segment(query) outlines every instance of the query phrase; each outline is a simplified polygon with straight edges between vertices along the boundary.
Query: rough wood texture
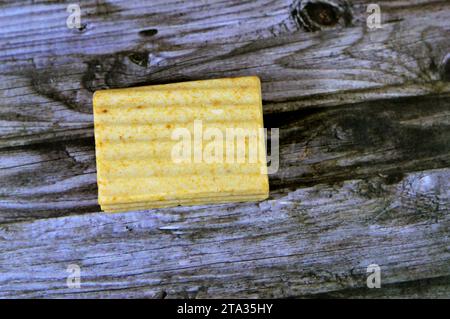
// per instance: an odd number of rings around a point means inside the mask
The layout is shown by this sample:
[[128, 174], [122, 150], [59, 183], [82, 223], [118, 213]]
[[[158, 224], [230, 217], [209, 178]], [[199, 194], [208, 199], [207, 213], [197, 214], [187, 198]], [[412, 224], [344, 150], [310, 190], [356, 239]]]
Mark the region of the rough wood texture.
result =
[[[269, 114], [264, 117], [266, 127], [280, 127], [280, 169], [276, 174], [270, 175], [271, 199], [297, 188], [322, 183], [339, 183], [349, 179], [382, 176], [387, 184], [401, 180], [404, 173], [424, 169], [448, 167], [450, 163], [450, 100], [446, 94], [439, 97], [411, 98], [371, 102], [312, 110], [303, 110], [277, 114]], [[27, 147], [17, 147], [0, 150], [1, 171], [0, 224], [29, 219], [61, 216], [67, 214], [98, 211], [93, 137], [76, 140], [47, 144], [38, 144]]]
[[[70, 30], [66, 26], [68, 1], [10, 1], [0, 6], [0, 297], [357, 297], [450, 297], [449, 213], [450, 209], [450, 1], [443, 0], [380, 1], [383, 28], [370, 31], [366, 26], [368, 0], [204, 1], [101, 1], [82, 1], [82, 28]], [[268, 202], [159, 210], [109, 215], [98, 213], [91, 102], [94, 90], [239, 75], [258, 75], [262, 80], [266, 127], [280, 127], [280, 170], [270, 177], [271, 196]], [[382, 268], [383, 289], [365, 289], [366, 265], [377, 262]], [[82, 289], [66, 288], [66, 266], [75, 263], [82, 267]]]
[[[450, 195], [448, 169], [407, 174], [400, 182], [388, 185], [380, 178], [347, 181], [338, 186], [319, 186], [299, 189], [275, 200], [258, 203], [192, 208], [181, 208], [121, 214], [95, 214], [5, 225], [0, 232], [1, 263], [4, 274], [0, 279], [0, 296], [53, 297], [124, 297], [132, 295], [142, 297], [275, 297], [296, 296], [365, 285], [367, 265], [377, 262], [382, 268], [383, 280], [385, 284], [450, 275], [449, 267], [448, 234]], [[80, 290], [66, 288], [66, 266], [71, 263], [78, 263], [82, 270], [83, 286]]]
[[[133, 4], [127, 9], [126, 1], [117, 4], [83, 5], [85, 13], [82, 20], [88, 25], [81, 32], [70, 30], [65, 26], [66, 5], [61, 3], [23, 6], [11, 5], [2, 11], [6, 18], [0, 20], [0, 29], [7, 35], [0, 38], [1, 51], [0, 56], [0, 93], [3, 97], [0, 147], [10, 146], [80, 137], [92, 136], [91, 95], [96, 89], [219, 77], [255, 74], [262, 78], [266, 113], [318, 106], [345, 104], [365, 100], [446, 92], [450, 91], [450, 83], [441, 80], [449, 72], [441, 63], [450, 49], [449, 33], [450, 5], [448, 1], [432, 1], [382, 2], [384, 17], [383, 29], [368, 31], [365, 20], [366, 1], [354, 1], [352, 8], [344, 8], [352, 18], [351, 25], [344, 26], [338, 25], [320, 32], [306, 32], [296, 24], [293, 3], [288, 1], [254, 2], [229, 1], [199, 5], [187, 0], [184, 4], [152, 1], [150, 6]], [[142, 36], [141, 32], [151, 27], [159, 32], [150, 36]], [[20, 21], [31, 15], [34, 19], [25, 25]]]
[[423, 299], [438, 298], [447, 299], [450, 294], [450, 277], [438, 277], [421, 280], [394, 284], [384, 286], [383, 289], [351, 289], [322, 294], [317, 294], [309, 296], [304, 296], [301, 298], [360, 298], [358, 299], [367, 298], [375, 298], [379, 299], [388, 298], [419, 298]]

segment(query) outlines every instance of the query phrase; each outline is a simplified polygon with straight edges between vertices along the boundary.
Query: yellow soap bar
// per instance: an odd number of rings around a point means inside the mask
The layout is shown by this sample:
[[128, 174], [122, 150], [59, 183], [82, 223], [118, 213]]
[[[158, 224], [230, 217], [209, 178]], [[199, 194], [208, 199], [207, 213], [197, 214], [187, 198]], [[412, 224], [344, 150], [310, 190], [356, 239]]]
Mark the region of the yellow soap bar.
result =
[[256, 76], [245, 77], [219, 79], [121, 89], [103, 90], [95, 92], [93, 100], [98, 192], [98, 200], [102, 210], [110, 212], [188, 205], [200, 205], [220, 203], [264, 200], [269, 192], [265, 151], [260, 80]]

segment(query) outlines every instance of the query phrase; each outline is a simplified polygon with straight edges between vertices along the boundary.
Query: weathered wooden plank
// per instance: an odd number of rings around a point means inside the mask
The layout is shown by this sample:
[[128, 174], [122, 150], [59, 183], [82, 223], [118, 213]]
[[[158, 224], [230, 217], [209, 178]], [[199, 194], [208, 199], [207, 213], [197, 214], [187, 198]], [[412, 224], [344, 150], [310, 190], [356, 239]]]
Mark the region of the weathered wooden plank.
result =
[[[413, 96], [449, 92], [448, 71], [450, 46], [449, 35], [450, 3], [446, 1], [412, 1], [396, 2], [382, 1], [384, 24], [383, 29], [368, 31], [365, 22], [367, 1], [354, 1], [348, 9], [353, 18], [351, 25], [338, 19], [337, 24], [318, 32], [308, 32], [296, 24], [295, 5], [287, 2], [270, 2], [261, 10], [255, 10], [255, 6], [263, 6], [267, 2], [209, 2], [204, 5], [195, 5], [189, 1], [173, 9], [174, 3], [156, 2], [142, 7], [137, 3], [121, 2], [113, 5], [114, 10], [100, 9], [88, 4], [88, 10], [112, 12], [115, 21], [93, 14], [88, 16], [88, 28], [79, 34], [68, 31], [64, 24], [67, 12], [61, 12], [65, 4], [2, 7], [6, 19], [0, 21], [0, 31], [9, 33], [1, 41], [3, 50], [0, 54], [1, 135], [0, 146], [6, 147], [89, 136], [92, 128], [91, 101], [92, 92], [97, 89], [219, 77], [255, 74], [260, 76], [263, 82], [264, 112], [269, 113], [319, 106], [348, 104], [360, 101], [403, 96]], [[158, 26], [158, 33], [149, 38], [140, 36], [142, 20], [148, 25]], [[30, 26], [11, 22], [29, 16], [34, 17]], [[224, 12], [217, 17], [211, 16], [211, 12]], [[50, 23], [46, 28], [36, 26], [43, 23]], [[175, 17], [184, 12], [182, 20]]]
[[[65, 27], [67, 1], [14, 1], [0, 4], [0, 255], [0, 297], [132, 297], [317, 297], [448, 296], [449, 260], [449, 159], [450, 2], [443, 0], [381, 1], [384, 29], [369, 31], [365, 24], [367, 0], [330, 0], [336, 7], [317, 0], [293, 1], [154, 1], [149, 2], [91, 1], [82, 2], [82, 28], [73, 31]], [[97, 89], [251, 74], [259, 75], [263, 81], [265, 125], [281, 128], [281, 166], [279, 172], [271, 176], [271, 200], [259, 203], [183, 208], [111, 215], [97, 213], [91, 106], [92, 92]], [[381, 264], [384, 289], [368, 291], [365, 287], [365, 268], [370, 263]], [[67, 264], [76, 263], [82, 267], [82, 290], [66, 288]], [[300, 12], [300, 4], [309, 1], [313, 10]]]
[[[82, 28], [69, 29], [66, 25], [68, 4], [74, 4], [70, 0], [53, 2], [47, 1], [9, 1], [0, 5], [2, 17], [0, 24], [3, 35], [0, 42], [3, 49], [0, 55], [0, 61], [18, 61], [31, 58], [29, 56], [80, 54], [107, 54], [113, 51], [125, 51], [138, 45], [159, 49], [197, 47], [206, 43], [233, 43], [274, 37], [300, 31], [304, 34], [309, 30], [341, 29], [347, 27], [365, 25], [367, 14], [366, 9], [371, 0], [287, 0], [273, 1], [269, 0], [247, 1], [232, 0], [224, 1], [214, 0], [204, 1], [154, 0], [150, 2], [145, 1], [101, 0], [86, 0], [80, 3]], [[441, 10], [449, 5], [445, 0], [407, 0], [402, 2], [384, 0], [376, 2], [382, 7], [383, 23], [394, 23], [411, 16], [424, 20], [423, 13]], [[309, 5], [309, 10], [300, 10], [305, 4]], [[307, 22], [315, 23], [313, 29]], [[27, 24], [22, 23], [27, 18]]]
[[[450, 99], [446, 94], [431, 98], [413, 98], [362, 103], [351, 105], [273, 114], [266, 114], [264, 119], [267, 127], [280, 127], [280, 170], [270, 176], [271, 197], [275, 198], [299, 187], [311, 186], [322, 183], [337, 184], [349, 179], [379, 176], [388, 184], [401, 180], [404, 173], [429, 169], [450, 167]], [[78, 140], [0, 150], [0, 224], [29, 219], [98, 211], [94, 144], [93, 137]]]
[[0, 198], [0, 219], [4, 222], [31, 218], [54, 217], [68, 214], [99, 211], [97, 200], [97, 192], [94, 142], [92, 138], [67, 143], [63, 142], [41, 145], [29, 146], [25, 148], [14, 148], [2, 151], [0, 157]]
[[[0, 297], [274, 297], [300, 296], [366, 286], [366, 266], [373, 263], [380, 265], [383, 285], [450, 275], [450, 259], [448, 233], [450, 217], [450, 172], [446, 169], [407, 174], [398, 182], [387, 185], [382, 177], [347, 181], [338, 186], [316, 186], [291, 192], [274, 201], [210, 207], [181, 207], [177, 209], [118, 214], [93, 214], [3, 225], [0, 230]], [[69, 289], [66, 285], [66, 269], [69, 264], [78, 264], [81, 268], [81, 289]]]
[[381, 299], [385, 298], [420, 299], [446, 299], [450, 298], [450, 277], [441, 277], [431, 278], [395, 284], [385, 285], [380, 289], [372, 289], [362, 288], [343, 290], [322, 294], [317, 294], [304, 297], [307, 298], [372, 298]]
[[344, 107], [342, 106], [313, 111], [306, 110], [273, 115], [265, 117], [267, 126], [280, 128], [280, 171], [272, 175], [271, 184], [272, 189], [279, 187], [312, 185], [323, 182], [329, 183], [342, 181], [351, 178], [362, 178], [378, 174], [385, 177], [387, 183], [400, 178], [403, 172], [417, 171], [425, 169], [449, 167], [450, 135], [450, 100], [447, 94], [432, 98], [410, 98], [359, 103]]

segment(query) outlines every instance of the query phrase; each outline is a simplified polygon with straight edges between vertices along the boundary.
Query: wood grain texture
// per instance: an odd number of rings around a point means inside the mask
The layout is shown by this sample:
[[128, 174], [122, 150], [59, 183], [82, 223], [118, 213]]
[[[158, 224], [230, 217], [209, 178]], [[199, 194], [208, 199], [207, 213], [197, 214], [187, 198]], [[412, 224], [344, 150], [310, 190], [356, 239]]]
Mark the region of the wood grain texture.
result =
[[[82, 1], [82, 24], [78, 30], [66, 27], [68, 1], [37, 1], [0, 3], [0, 297], [151, 297], [155, 298], [198, 297], [405, 298], [449, 298], [450, 258], [449, 250], [450, 169], [450, 2], [445, 0], [376, 1], [381, 6], [383, 29], [369, 30], [366, 25], [368, 0], [159, 1]], [[270, 176], [270, 198], [266, 202], [166, 209], [110, 215], [98, 213], [91, 96], [94, 90], [243, 75], [258, 75], [262, 80], [265, 127], [280, 128], [280, 171]], [[366, 266], [373, 262], [382, 266], [382, 290], [365, 289]], [[75, 263], [82, 267], [82, 289], [67, 289], [67, 265]]]
[[[211, 2], [202, 6], [190, 1], [178, 3], [152, 1], [152, 5], [124, 4], [83, 4], [86, 27], [81, 33], [65, 27], [65, 3], [45, 4], [3, 7], [2, 11], [6, 18], [0, 21], [0, 27], [7, 36], [0, 38], [2, 49], [0, 55], [1, 135], [0, 146], [5, 147], [72, 138], [88, 137], [92, 135], [91, 95], [95, 89], [121, 87], [230, 76], [259, 75], [263, 82], [264, 112], [269, 113], [318, 106], [346, 104], [361, 101], [402, 96], [413, 96], [449, 92], [450, 88], [442, 62], [450, 48], [449, 34], [450, 5], [448, 1], [407, 1], [402, 3], [382, 1], [384, 23], [382, 29], [370, 32], [366, 26], [366, 5], [371, 1], [356, 1], [344, 11], [352, 16], [351, 24], [328, 27], [320, 32], [307, 32], [295, 22], [294, 3], [281, 1], [241, 2]], [[159, 32], [150, 36], [140, 36], [149, 26]], [[31, 24], [12, 22], [31, 18]]]
[[[337, 184], [349, 179], [381, 176], [387, 184], [401, 179], [404, 173], [422, 170], [449, 167], [450, 160], [450, 99], [443, 95], [438, 97], [411, 98], [363, 103], [312, 110], [303, 110], [279, 114], [268, 114], [264, 116], [265, 127], [278, 127], [280, 131], [280, 168], [275, 174], [269, 175], [272, 199], [298, 188], [322, 183]], [[8, 223], [16, 221], [98, 211], [94, 143], [92, 138], [0, 150], [0, 209], [0, 223]]]
[[[340, 186], [318, 186], [299, 189], [278, 199], [257, 203], [192, 208], [188, 207], [144, 212], [116, 214], [93, 214], [4, 225], [0, 231], [0, 262], [2, 275], [0, 279], [0, 297], [154, 297], [285, 297], [327, 292], [351, 287], [365, 287], [367, 265], [377, 263], [382, 269], [383, 283], [388, 284], [450, 275], [448, 241], [450, 189], [448, 184], [450, 173], [445, 169], [408, 174], [397, 183], [386, 185], [382, 178], [346, 181]], [[82, 268], [82, 289], [70, 289], [66, 287], [67, 265], [76, 263]]]
[[384, 299], [389, 298], [404, 299], [408, 298], [421, 299], [448, 299], [450, 292], [450, 277], [438, 277], [419, 280], [386, 285], [381, 289], [376, 289], [356, 288], [321, 294], [316, 294], [308, 296], [304, 296], [301, 298], [338, 298], [342, 299], [347, 298], [359, 298], [357, 299], [369, 298]]

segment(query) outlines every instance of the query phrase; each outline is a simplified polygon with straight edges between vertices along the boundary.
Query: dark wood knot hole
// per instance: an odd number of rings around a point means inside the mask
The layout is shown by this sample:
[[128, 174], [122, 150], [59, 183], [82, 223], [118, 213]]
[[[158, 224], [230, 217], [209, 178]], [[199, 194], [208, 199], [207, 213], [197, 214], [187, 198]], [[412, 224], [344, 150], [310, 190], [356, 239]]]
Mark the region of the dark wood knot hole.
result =
[[145, 29], [147, 30], [143, 30], [139, 31], [139, 35], [143, 37], [150, 37], [155, 36], [158, 32], [158, 30], [156, 29]]
[[297, 24], [307, 31], [315, 31], [335, 26], [339, 24], [346, 26], [351, 25], [352, 15], [346, 1], [340, 1], [332, 2], [325, 0], [299, 0], [294, 3], [291, 14]]
[[304, 9], [304, 11], [310, 19], [318, 24], [325, 26], [331, 26], [335, 25], [338, 21], [339, 16], [336, 8], [326, 3], [318, 2], [316, 3], [307, 3]]

